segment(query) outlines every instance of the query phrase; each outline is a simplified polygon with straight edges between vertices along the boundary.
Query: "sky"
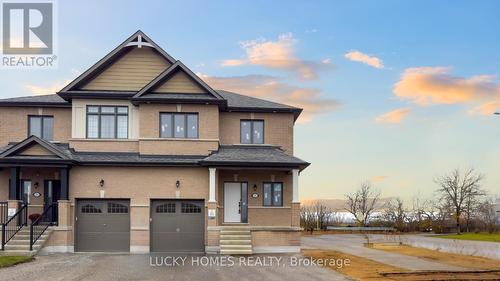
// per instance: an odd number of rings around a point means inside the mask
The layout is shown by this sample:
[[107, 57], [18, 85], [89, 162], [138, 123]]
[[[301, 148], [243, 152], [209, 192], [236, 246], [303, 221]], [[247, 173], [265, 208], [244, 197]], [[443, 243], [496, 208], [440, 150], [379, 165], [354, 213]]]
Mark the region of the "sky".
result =
[[437, 187], [433, 179], [456, 168], [464, 169], [471, 168], [484, 175], [483, 187], [493, 195], [500, 195], [500, 117], [492, 113], [500, 109], [500, 70], [499, 1], [210, 1], [87, 1], [57, 1], [57, 37], [58, 67], [54, 69], [30, 70], [0, 70], [0, 98], [54, 93], [105, 55], [138, 29], [144, 32], [171, 55], [180, 60], [215, 88], [228, 90], [302, 107], [304, 111], [295, 127], [295, 155], [313, 164], [300, 175], [300, 195], [301, 199], [340, 198], [356, 189], [362, 182], [369, 181], [386, 197], [409, 199], [413, 197], [434, 198]]

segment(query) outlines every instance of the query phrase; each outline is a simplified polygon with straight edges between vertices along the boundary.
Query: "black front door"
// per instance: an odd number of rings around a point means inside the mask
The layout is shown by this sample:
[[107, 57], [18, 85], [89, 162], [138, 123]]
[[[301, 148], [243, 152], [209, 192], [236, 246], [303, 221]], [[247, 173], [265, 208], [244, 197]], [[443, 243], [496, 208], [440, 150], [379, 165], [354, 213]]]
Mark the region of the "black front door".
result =
[[53, 223], [57, 224], [58, 220], [58, 201], [60, 198], [60, 189], [61, 185], [59, 180], [44, 180], [44, 210], [53, 205], [51, 209], [48, 211], [43, 219]]

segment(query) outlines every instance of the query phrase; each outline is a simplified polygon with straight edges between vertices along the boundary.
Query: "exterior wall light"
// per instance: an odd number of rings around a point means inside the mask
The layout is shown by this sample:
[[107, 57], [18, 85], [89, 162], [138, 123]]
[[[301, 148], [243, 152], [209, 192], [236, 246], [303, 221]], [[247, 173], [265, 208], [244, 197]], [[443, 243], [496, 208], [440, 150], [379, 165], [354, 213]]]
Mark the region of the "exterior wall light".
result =
[[102, 189], [103, 188], [105, 183], [104, 179], [102, 179], [99, 181], [99, 185]]
[[37, 182], [34, 183], [34, 188], [37, 189], [38, 189], [39, 185], [39, 183]]
[[179, 188], [180, 186], [180, 182], [181, 181], [177, 180], [175, 186], [176, 184], [176, 188]]
[[257, 186], [258, 185], [254, 184], [253, 189], [255, 191], [257, 191]]

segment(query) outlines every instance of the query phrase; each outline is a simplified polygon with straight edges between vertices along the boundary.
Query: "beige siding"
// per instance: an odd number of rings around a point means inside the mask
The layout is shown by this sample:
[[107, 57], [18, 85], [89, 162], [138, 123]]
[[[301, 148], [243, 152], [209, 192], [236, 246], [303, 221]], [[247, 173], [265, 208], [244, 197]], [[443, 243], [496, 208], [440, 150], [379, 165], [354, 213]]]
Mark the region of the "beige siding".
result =
[[54, 117], [54, 140], [60, 142], [68, 142], [71, 136], [71, 108], [48, 108], [26, 107], [0, 107], [0, 147], [5, 146], [10, 142], [18, 142], [28, 138], [28, 115], [49, 115]]
[[220, 130], [220, 140], [221, 144], [240, 144], [240, 120], [245, 119], [257, 119], [264, 120], [264, 142], [267, 144], [279, 146], [289, 154], [293, 154], [293, 134], [294, 118], [292, 113], [249, 113], [227, 112], [220, 112], [220, 122], [219, 126]]
[[22, 155], [37, 156], [41, 156], [54, 155], [54, 154], [45, 148], [40, 145], [36, 144], [25, 149], [18, 154]]
[[82, 89], [87, 90], [113, 90], [138, 91], [162, 72], [167, 69], [171, 64], [163, 58], [163, 57], [151, 48], [143, 47], [145, 48], [134, 48], [92, 80], [83, 86]]
[[207, 93], [207, 91], [202, 88], [188, 76], [185, 72], [181, 71], [177, 71], [174, 75], [153, 91], [160, 93]]

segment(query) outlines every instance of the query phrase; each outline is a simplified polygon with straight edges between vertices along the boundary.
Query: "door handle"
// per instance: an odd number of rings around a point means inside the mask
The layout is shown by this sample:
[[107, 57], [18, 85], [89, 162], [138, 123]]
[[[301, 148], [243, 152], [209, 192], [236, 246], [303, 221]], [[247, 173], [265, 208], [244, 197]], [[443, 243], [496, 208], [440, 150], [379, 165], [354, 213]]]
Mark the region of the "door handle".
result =
[[238, 204], [238, 214], [241, 214], [241, 203], [243, 202], [239, 201]]

